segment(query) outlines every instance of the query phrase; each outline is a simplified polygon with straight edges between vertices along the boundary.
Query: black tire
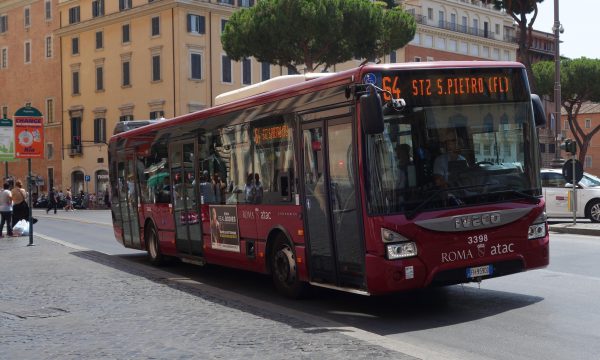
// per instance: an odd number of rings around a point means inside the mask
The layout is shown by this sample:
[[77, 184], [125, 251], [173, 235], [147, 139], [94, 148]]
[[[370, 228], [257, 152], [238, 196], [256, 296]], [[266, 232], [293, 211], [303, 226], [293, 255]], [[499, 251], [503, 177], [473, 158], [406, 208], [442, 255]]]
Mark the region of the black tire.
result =
[[297, 270], [296, 257], [292, 246], [288, 240], [284, 235], [279, 235], [274, 241], [271, 253], [271, 272], [274, 284], [278, 291], [287, 297], [292, 298], [301, 298], [305, 293], [307, 284], [299, 280]]
[[596, 223], [600, 222], [600, 200], [593, 200], [588, 206], [586, 214], [586, 217], [590, 219], [592, 223]]
[[158, 234], [154, 226], [149, 226], [146, 232], [146, 245], [148, 258], [151, 264], [158, 266], [165, 264], [165, 257], [161, 254], [159, 244], [159, 239]]

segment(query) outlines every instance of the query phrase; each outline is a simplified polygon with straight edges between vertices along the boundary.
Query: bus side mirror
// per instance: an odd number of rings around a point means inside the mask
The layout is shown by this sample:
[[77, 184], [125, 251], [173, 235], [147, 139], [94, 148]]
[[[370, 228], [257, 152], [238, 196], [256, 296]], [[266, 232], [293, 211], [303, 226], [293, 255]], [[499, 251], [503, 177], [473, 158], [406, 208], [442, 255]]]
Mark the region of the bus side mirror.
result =
[[368, 85], [367, 94], [362, 95], [360, 98], [360, 119], [363, 131], [367, 134], [376, 134], [383, 133], [384, 129], [382, 106], [381, 99], [376, 89], [373, 85]]
[[540, 127], [546, 125], [546, 118], [545, 113], [542, 102], [539, 96], [535, 94], [531, 94], [532, 103], [533, 107], [533, 111], [534, 119], [536, 127]]

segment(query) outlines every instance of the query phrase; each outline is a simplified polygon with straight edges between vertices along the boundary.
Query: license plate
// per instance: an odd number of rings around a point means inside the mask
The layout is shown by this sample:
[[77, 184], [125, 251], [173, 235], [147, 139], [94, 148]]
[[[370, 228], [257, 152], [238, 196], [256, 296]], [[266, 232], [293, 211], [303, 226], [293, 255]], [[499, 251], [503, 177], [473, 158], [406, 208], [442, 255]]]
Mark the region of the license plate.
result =
[[474, 267], [468, 268], [466, 270], [466, 274], [467, 278], [472, 278], [491, 275], [493, 271], [493, 269], [492, 265], [487, 265], [485, 266]]

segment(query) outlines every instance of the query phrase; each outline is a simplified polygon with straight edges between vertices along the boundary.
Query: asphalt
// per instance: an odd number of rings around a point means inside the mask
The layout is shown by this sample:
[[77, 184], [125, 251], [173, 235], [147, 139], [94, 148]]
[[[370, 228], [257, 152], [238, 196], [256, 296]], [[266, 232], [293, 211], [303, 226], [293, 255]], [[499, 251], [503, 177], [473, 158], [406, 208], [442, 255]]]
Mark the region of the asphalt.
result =
[[[411, 346], [404, 346], [379, 335], [271, 303], [243, 296], [233, 291], [216, 288], [127, 258], [134, 255], [111, 256], [33, 232], [33, 246], [29, 246], [29, 236], [0, 238], [0, 359], [266, 359], [415, 359], [405, 351]], [[38, 227], [49, 216], [103, 224], [111, 217], [108, 211], [80, 211], [73, 213], [59, 212], [55, 215], [34, 210], [34, 216], [39, 218]], [[426, 353], [426, 349], [412, 349], [411, 354]], [[442, 358], [429, 355], [418, 358]]]

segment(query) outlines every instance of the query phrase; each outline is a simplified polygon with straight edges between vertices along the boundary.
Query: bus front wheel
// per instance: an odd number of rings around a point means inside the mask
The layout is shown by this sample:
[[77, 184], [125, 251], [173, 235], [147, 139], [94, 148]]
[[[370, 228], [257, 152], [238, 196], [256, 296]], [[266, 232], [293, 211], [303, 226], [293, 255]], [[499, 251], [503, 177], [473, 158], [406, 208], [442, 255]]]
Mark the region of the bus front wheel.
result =
[[305, 283], [299, 280], [298, 275], [296, 259], [293, 249], [290, 243], [284, 235], [279, 235], [275, 240], [272, 250], [271, 261], [271, 273], [276, 288], [287, 297], [294, 298], [298, 298], [302, 296], [305, 291], [306, 285]]

